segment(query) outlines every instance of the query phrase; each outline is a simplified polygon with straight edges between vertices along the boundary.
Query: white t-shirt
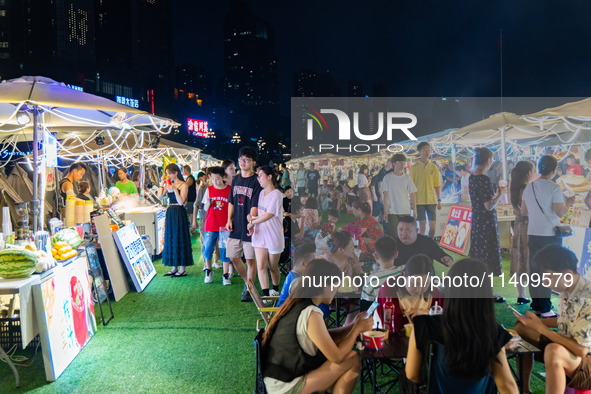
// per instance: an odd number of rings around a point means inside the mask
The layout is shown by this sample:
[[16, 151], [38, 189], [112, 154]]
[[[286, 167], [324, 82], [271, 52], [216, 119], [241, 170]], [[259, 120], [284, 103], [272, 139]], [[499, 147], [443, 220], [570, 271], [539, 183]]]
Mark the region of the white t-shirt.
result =
[[[552, 227], [560, 225], [560, 219], [553, 210], [552, 205], [555, 203], [564, 203], [565, 199], [562, 193], [561, 187], [551, 180], [543, 179], [538, 179], [533, 182], [528, 184], [525, 188], [522, 196], [522, 200], [526, 205], [529, 219], [528, 230], [528, 235], [545, 236], [551, 236], [556, 235]], [[534, 197], [533, 188], [535, 186], [535, 196], [543, 210], [542, 212]]]
[[[316, 305], [310, 305], [301, 312], [298, 318], [296, 326], [296, 335], [299, 345], [305, 353], [311, 356], [316, 356], [318, 349], [308, 336], [307, 332], [308, 320], [312, 312], [319, 313], [323, 319], [323, 313]], [[291, 382], [285, 382], [275, 379], [267, 377], [264, 378], [264, 383], [268, 392], [280, 394], [292, 392], [293, 389], [298, 385], [303, 385], [305, 382], [305, 375], [293, 379]]]
[[388, 214], [406, 215], [410, 215], [410, 199], [409, 194], [417, 192], [417, 188], [409, 175], [405, 173], [398, 177], [393, 171], [384, 176], [382, 183], [382, 192], [388, 192]]
[[364, 188], [368, 186], [368, 182], [369, 183], [367, 178], [366, 175], [362, 174], [358, 174], [358, 187], [360, 188]]

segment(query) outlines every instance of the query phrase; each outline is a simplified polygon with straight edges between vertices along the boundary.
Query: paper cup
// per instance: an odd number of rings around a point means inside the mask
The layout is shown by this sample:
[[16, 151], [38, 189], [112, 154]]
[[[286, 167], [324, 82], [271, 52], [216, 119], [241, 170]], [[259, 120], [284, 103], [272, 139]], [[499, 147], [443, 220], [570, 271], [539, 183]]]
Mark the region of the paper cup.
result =
[[413, 325], [410, 323], [404, 325], [405, 333], [407, 337], [410, 337], [411, 334], [413, 329]]
[[385, 335], [384, 331], [367, 331], [362, 334], [365, 348], [378, 350], [382, 349], [384, 345]]

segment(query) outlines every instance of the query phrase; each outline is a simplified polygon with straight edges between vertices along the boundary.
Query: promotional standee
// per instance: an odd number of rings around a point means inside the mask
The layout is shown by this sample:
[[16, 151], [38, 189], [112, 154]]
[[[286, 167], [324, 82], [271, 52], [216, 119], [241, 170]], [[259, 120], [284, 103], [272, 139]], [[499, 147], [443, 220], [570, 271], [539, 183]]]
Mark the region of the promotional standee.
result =
[[85, 258], [79, 258], [74, 260], [69, 264], [56, 269], [53, 277], [33, 287], [36, 307], [37, 319], [39, 323], [40, 336], [47, 381], [55, 381], [87, 343], [97, 330], [91, 292], [91, 287]]
[[151, 258], [147, 252], [135, 224], [133, 223], [120, 229], [113, 233], [113, 237], [124, 260], [127, 269], [135, 287], [138, 292], [142, 291], [156, 274]]
[[440, 243], [440, 246], [463, 255], [467, 255], [469, 252], [469, 239], [471, 227], [472, 210], [470, 206], [452, 205], [448, 216]]

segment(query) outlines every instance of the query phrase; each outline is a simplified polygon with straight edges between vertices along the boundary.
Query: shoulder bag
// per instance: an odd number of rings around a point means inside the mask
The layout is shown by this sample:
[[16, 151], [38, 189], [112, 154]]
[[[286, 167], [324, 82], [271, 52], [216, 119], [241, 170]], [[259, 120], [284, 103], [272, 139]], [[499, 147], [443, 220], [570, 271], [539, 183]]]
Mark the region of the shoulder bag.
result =
[[544, 215], [550, 224], [551, 224], [555, 234], [555, 236], [560, 237], [567, 237], [572, 235], [572, 228], [568, 225], [563, 225], [553, 226], [551, 221], [544, 211], [539, 202], [536, 195], [535, 190], [534, 184], [532, 181], [532, 190], [537, 204], [541, 211]]

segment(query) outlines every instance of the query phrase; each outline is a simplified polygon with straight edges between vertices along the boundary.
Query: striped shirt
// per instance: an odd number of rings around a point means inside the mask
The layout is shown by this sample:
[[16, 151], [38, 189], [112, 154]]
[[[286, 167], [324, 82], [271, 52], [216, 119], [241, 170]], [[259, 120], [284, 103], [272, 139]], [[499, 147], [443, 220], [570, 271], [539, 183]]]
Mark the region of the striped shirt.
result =
[[[397, 275], [403, 271], [404, 266], [394, 266], [388, 269], [380, 270], [374, 274], [368, 276], [366, 285], [363, 288], [362, 292], [361, 299], [372, 302], [376, 300], [379, 290], [389, 277]], [[371, 278], [378, 277], [378, 283], [379, 283], [377, 287], [373, 287], [372, 284], [375, 284], [376, 280]]]

